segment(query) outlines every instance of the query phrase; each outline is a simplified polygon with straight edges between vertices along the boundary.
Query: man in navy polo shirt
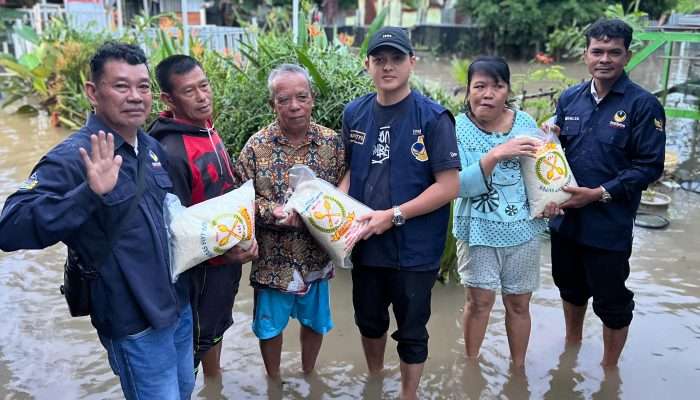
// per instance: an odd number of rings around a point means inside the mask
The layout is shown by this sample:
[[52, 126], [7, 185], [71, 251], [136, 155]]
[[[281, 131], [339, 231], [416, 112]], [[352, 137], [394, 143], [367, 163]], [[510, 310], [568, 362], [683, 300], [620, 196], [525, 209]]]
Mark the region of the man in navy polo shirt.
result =
[[[633, 293], [624, 285], [630, 271], [629, 258], [631, 254], [633, 223], [643, 190], [662, 175], [665, 147], [665, 117], [663, 108], [654, 96], [629, 79], [623, 70], [631, 55], [629, 48], [633, 29], [621, 20], [599, 20], [586, 31], [587, 45], [583, 58], [593, 79], [571, 88], [562, 94], [557, 106], [556, 124], [560, 129], [560, 138], [573, 173], [580, 187], [565, 189], [574, 196], [560, 206], [566, 213], [551, 219], [552, 275], [563, 299], [567, 343], [580, 343], [588, 299], [593, 296], [593, 310], [603, 323], [604, 354], [601, 364], [605, 367], [615, 367], [625, 344], [634, 306]], [[554, 215], [560, 211], [551, 205], [545, 214]]]
[[365, 65], [375, 85], [376, 92], [358, 98], [346, 106], [343, 117], [343, 132], [349, 169], [340, 186], [352, 196], [377, 211], [359, 219], [366, 222], [352, 255], [353, 303], [370, 374], [383, 370], [385, 348], [389, 323], [388, 306], [392, 304], [398, 330], [391, 335], [398, 343], [397, 349], [401, 360], [401, 399], [414, 399], [428, 352], [428, 334], [426, 326], [430, 316], [431, 290], [435, 282], [444, 245], [449, 217], [449, 201], [456, 197], [459, 187], [458, 170], [460, 166], [453, 117], [448, 110], [410, 88], [409, 78], [415, 64], [412, 47], [406, 34], [401, 28], [387, 27], [379, 30], [370, 40]]

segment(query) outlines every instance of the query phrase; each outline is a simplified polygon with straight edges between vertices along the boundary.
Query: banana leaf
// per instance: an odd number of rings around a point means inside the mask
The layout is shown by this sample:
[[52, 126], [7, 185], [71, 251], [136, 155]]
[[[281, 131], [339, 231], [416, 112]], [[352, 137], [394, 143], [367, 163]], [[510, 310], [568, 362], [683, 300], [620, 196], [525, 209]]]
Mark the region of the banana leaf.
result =
[[300, 63], [308, 70], [320, 92], [321, 96], [327, 94], [328, 90], [328, 83], [323, 77], [310, 58], [302, 48], [296, 48], [296, 52]]
[[384, 22], [389, 10], [389, 7], [384, 7], [381, 11], [375, 18], [372, 22], [368, 28], [367, 33], [360, 48], [359, 56], [361, 60], [366, 59], [367, 51], [369, 40], [384, 24]]

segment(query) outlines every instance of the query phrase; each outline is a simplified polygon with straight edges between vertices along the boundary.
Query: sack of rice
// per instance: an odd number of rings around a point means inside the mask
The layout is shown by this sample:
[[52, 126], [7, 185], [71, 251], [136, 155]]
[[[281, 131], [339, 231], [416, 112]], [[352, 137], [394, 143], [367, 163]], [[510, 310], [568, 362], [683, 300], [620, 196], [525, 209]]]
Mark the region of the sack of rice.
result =
[[351, 248], [346, 249], [347, 240], [360, 228], [357, 218], [372, 211], [370, 208], [359, 202], [324, 180], [316, 177], [308, 167], [295, 165], [290, 171], [290, 186], [294, 190], [283, 208], [287, 212], [296, 211], [312, 235], [326, 252], [330, 255], [335, 266], [345, 268], [345, 259], [351, 252]]
[[223, 254], [234, 246], [238, 244], [244, 249], [250, 248], [254, 237], [255, 195], [254, 186], [252, 180], [235, 190], [189, 207], [183, 207], [176, 196], [168, 194], [165, 201], [165, 214], [168, 231], [170, 253], [171, 281], [175, 282], [181, 273], [207, 260]]
[[539, 148], [534, 158], [523, 156], [519, 157], [522, 175], [524, 182], [530, 210], [530, 217], [534, 218], [541, 214], [550, 202], [561, 204], [572, 196], [561, 189], [565, 186], [576, 187], [577, 184], [556, 134], [546, 133], [539, 129], [531, 129], [520, 134], [536, 137], [541, 140], [542, 144]]

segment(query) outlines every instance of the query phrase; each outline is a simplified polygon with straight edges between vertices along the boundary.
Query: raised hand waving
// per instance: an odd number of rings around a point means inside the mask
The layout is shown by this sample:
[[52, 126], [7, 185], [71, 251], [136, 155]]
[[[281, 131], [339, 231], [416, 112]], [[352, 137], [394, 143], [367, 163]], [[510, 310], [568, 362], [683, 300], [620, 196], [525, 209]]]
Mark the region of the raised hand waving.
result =
[[101, 195], [108, 193], [113, 190], [117, 183], [119, 171], [123, 161], [120, 155], [114, 155], [114, 137], [112, 133], [105, 134], [101, 129], [97, 135], [91, 135], [91, 152], [90, 156], [85, 149], [81, 147], [79, 151], [86, 167], [88, 185], [96, 194]]

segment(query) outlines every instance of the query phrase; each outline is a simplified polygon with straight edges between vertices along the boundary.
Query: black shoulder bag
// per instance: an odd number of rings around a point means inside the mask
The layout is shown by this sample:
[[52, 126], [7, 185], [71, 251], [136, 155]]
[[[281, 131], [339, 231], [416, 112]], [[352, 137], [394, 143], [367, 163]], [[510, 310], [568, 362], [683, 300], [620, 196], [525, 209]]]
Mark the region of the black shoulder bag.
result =
[[119, 219], [115, 227], [111, 231], [107, 232], [107, 245], [103, 251], [103, 255], [97, 264], [91, 265], [85, 263], [77, 251], [68, 246], [67, 251], [67, 258], [64, 265], [64, 284], [60, 286], [60, 292], [65, 297], [71, 317], [88, 316], [91, 310], [90, 303], [90, 291], [91, 283], [97, 276], [97, 268], [104, 263], [109, 255], [111, 250], [119, 235], [123, 224], [129, 217], [137, 207], [144, 190], [144, 166], [142, 154], [139, 152], [137, 167], [137, 191], [129, 206], [127, 213]]

